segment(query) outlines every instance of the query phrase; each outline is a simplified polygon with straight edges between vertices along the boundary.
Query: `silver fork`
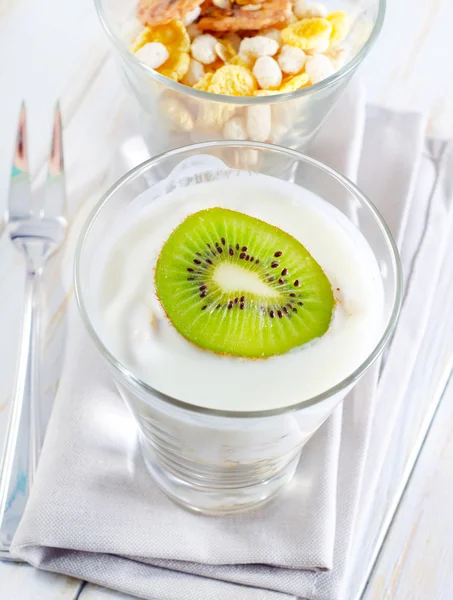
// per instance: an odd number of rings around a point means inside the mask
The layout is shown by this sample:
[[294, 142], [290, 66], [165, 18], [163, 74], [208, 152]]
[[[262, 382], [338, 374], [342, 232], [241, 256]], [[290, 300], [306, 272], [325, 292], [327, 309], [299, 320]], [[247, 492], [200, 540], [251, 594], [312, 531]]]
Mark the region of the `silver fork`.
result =
[[25, 104], [21, 109], [11, 177], [6, 230], [17, 249], [24, 255], [26, 270], [25, 304], [16, 381], [0, 472], [0, 559], [11, 559], [9, 552], [12, 539], [22, 516], [34, 476], [41, 446], [40, 415], [40, 322], [41, 318], [40, 299], [40, 284], [46, 261], [64, 240], [67, 225], [61, 117], [59, 106], [56, 107], [44, 206], [40, 209], [33, 202], [28, 165]]

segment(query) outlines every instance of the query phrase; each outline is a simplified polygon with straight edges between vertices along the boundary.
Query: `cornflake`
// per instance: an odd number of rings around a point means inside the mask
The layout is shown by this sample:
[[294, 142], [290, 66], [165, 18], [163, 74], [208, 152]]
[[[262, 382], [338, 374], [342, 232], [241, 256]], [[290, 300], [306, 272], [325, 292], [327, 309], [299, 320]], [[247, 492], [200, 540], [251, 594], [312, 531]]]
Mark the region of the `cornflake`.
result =
[[309, 77], [306, 73], [302, 73], [292, 77], [286, 78], [284, 80], [278, 91], [281, 93], [286, 93], [295, 91], [300, 89], [309, 83]]
[[181, 21], [172, 21], [169, 23], [146, 28], [139, 36], [131, 47], [131, 51], [135, 53], [148, 43], [157, 42], [163, 45], [169, 53], [169, 58], [156, 70], [161, 74], [176, 81], [180, 81], [185, 76], [188, 71], [190, 63], [190, 58], [189, 54], [190, 46], [190, 39], [186, 29]]
[[349, 20], [348, 16], [345, 12], [341, 11], [337, 11], [328, 15], [327, 20], [332, 24], [332, 30], [330, 35], [330, 39], [331, 45], [335, 45], [340, 43], [345, 39], [349, 32]]
[[256, 79], [250, 70], [244, 67], [236, 65], [225, 65], [216, 71], [213, 75], [208, 88], [209, 92], [216, 94], [234, 96], [251, 96], [258, 87]]
[[179, 55], [175, 53], [170, 55], [169, 59], [159, 68], [157, 70], [160, 74], [165, 76], [175, 81], [181, 81], [188, 72], [190, 64], [190, 58], [189, 54], [185, 52], [181, 52]]
[[213, 76], [213, 73], [206, 73], [194, 86], [193, 84], [193, 88], [198, 90], [207, 92]]
[[190, 48], [190, 39], [186, 28], [181, 21], [175, 20], [163, 25], [150, 26], [144, 29], [140, 34], [131, 47], [131, 51], [135, 53], [136, 51], [147, 43], [154, 42], [159, 42], [166, 47], [170, 54], [173, 52], [189, 52]]
[[236, 50], [234, 48], [232, 43], [227, 39], [220, 39], [217, 43], [215, 50], [220, 59], [225, 63], [228, 63], [235, 59], [237, 56]]
[[324, 40], [329, 40], [332, 30], [332, 25], [330, 21], [325, 18], [307, 18], [297, 22], [289, 26], [282, 30], [281, 35], [282, 41], [286, 44], [300, 48], [302, 50], [307, 50], [315, 48]]
[[254, 61], [250, 56], [246, 55], [239, 54], [229, 60], [229, 64], [243, 67], [251, 71], [252, 70]]

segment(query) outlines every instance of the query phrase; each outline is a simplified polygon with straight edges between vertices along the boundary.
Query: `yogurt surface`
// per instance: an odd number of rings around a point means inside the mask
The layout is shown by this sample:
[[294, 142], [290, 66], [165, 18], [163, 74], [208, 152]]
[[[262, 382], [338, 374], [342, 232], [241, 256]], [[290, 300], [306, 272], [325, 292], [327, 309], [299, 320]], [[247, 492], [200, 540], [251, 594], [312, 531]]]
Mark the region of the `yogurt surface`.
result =
[[[237, 176], [212, 178], [188, 185], [177, 185], [161, 194], [151, 187], [123, 209], [112, 232], [110, 243], [99, 258], [97, 330], [110, 352], [134, 374], [157, 390], [190, 404], [221, 410], [250, 411], [274, 409], [298, 403], [325, 391], [341, 381], [359, 367], [377, 343], [382, 330], [383, 286], [376, 259], [363, 236], [339, 210], [302, 187], [268, 176], [235, 172]], [[155, 293], [154, 269], [161, 248], [173, 230], [190, 214], [211, 207], [222, 207], [241, 212], [275, 225], [298, 239], [322, 267], [330, 281], [337, 301], [330, 328], [324, 336], [285, 354], [264, 359], [249, 359], [221, 355], [199, 348], [181, 336], [169, 322]]]

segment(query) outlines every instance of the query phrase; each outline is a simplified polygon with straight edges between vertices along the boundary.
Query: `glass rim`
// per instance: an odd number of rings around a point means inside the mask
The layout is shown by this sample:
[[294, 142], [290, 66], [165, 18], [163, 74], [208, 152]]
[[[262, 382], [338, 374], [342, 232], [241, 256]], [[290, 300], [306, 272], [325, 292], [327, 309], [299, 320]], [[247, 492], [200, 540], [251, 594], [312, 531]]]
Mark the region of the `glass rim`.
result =
[[[293, 412], [318, 404], [354, 384], [380, 355], [396, 326], [402, 302], [403, 277], [398, 249], [391, 233], [379, 211], [363, 192], [350, 180], [325, 164], [300, 152], [272, 144], [247, 141], [210, 141], [182, 147], [159, 154], [147, 160], [126, 173], [106, 191], [89, 215], [82, 228], [77, 243], [74, 261], [74, 287], [76, 299], [83, 323], [100, 353], [122, 376], [130, 387], [143, 389], [160, 400], [173, 406], [190, 412], [219, 417], [234, 418], [259, 418], [275, 416]], [[215, 409], [191, 404], [168, 395], [152, 387], [126, 368], [108, 349], [99, 336], [90, 318], [84, 302], [81, 281], [81, 261], [86, 242], [92, 228], [98, 217], [111, 198], [126, 185], [142, 175], [152, 166], [169, 157], [174, 157], [187, 152], [221, 147], [236, 147], [269, 150], [289, 156], [319, 169], [337, 181], [363, 205], [369, 210], [377, 223], [390, 253], [395, 290], [390, 318], [378, 342], [366, 358], [352, 373], [332, 387], [317, 395], [297, 403], [274, 409], [251, 411], [231, 411], [223, 409]]]
[[[270, 96], [254, 97], [239, 97], [214, 94], [192, 88], [176, 81], [171, 80], [140, 61], [131, 53], [122, 39], [113, 32], [109, 25], [103, 6], [104, 0], [94, 0], [95, 7], [99, 18], [104, 29], [114, 46], [128, 63], [137, 66], [145, 73], [158, 82], [167, 87], [182, 94], [201, 100], [238, 105], [270, 104]], [[386, 10], [386, 0], [377, 0], [377, 11], [376, 18], [369, 36], [357, 54], [332, 75], [313, 85], [296, 91], [272, 95], [272, 103], [276, 103], [303, 97], [331, 86], [351, 72], [361, 63], [373, 46], [382, 28]]]

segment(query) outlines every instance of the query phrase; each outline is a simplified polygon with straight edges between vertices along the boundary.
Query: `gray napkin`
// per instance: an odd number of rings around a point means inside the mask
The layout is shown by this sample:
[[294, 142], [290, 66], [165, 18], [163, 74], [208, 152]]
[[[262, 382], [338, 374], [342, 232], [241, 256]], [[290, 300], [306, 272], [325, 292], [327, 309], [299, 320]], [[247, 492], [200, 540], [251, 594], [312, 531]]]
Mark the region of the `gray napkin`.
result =
[[[250, 600], [288, 600], [295, 597], [331, 600], [342, 598], [359, 536], [353, 533], [356, 520], [366, 520], [366, 511], [358, 512], [358, 506], [368, 506], [369, 488], [362, 485], [382, 459], [377, 442], [381, 436], [371, 427], [374, 408], [379, 422], [380, 406], [375, 404], [384, 383], [396, 404], [400, 406], [407, 387], [388, 388], [397, 377], [409, 382], [413, 365], [397, 355], [387, 361], [376, 393], [379, 365], [370, 371], [344, 403], [306, 446], [296, 476], [284, 494], [268, 505], [250, 513], [219, 518], [192, 515], [172, 504], [152, 483], [138, 455], [133, 421], [110, 381], [110, 377], [86, 335], [73, 306], [66, 366], [53, 412], [29, 504], [14, 541], [13, 553], [40, 568], [68, 574], [151, 600], [225, 599]], [[423, 145], [423, 124], [417, 115], [399, 115], [371, 108], [365, 112], [363, 98], [354, 84], [338, 103], [309, 152], [356, 179], [383, 212], [404, 252], [404, 264], [417, 268], [423, 286], [432, 284], [438, 273], [424, 266], [432, 247], [423, 242], [437, 220], [431, 220], [422, 228], [407, 217]], [[418, 299], [409, 286], [402, 321], [410, 321]], [[408, 339], [409, 332], [400, 327], [391, 346], [397, 347], [399, 338]], [[425, 198], [421, 202], [423, 216], [430, 214]], [[373, 460], [367, 460], [367, 448], [371, 442]], [[439, 234], [448, 235], [446, 218]], [[437, 253], [430, 258], [439, 260]]]

